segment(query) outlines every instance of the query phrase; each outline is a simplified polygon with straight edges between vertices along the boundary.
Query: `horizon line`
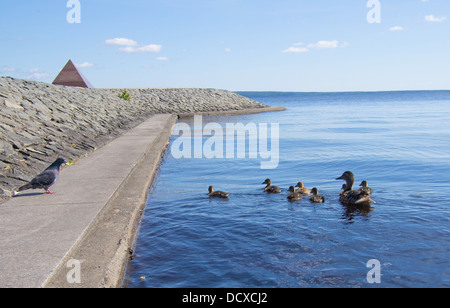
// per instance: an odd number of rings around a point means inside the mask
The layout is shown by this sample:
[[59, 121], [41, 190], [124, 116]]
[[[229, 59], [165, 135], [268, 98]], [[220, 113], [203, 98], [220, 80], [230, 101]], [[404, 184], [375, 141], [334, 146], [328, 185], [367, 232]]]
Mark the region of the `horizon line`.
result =
[[[258, 92], [287, 93], [368, 93], [391, 92], [421, 92], [444, 91], [450, 91], [450, 87], [449, 89], [402, 89], [380, 90], [325, 90], [321, 91], [305, 90], [229, 90], [224, 88], [216, 87], [169, 87], [164, 87], [94, 87], [91, 89], [219, 89], [226, 90], [232, 92]], [[50, 82], [28, 79], [20, 78], [4, 75], [0, 75], [0, 78], [7, 78], [47, 84], [52, 85], [52, 83]]]

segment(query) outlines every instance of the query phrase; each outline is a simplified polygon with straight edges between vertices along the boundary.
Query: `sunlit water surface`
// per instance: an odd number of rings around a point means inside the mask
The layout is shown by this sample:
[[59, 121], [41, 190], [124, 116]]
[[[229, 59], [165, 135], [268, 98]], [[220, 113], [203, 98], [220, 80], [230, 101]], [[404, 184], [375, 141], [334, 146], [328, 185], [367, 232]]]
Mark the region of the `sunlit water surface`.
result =
[[[168, 150], [156, 183], [149, 196], [135, 250], [135, 259], [129, 263], [124, 287], [214, 288], [228, 287], [450, 287], [449, 207], [450, 203], [450, 91], [418, 92], [342, 93], [261, 93], [251, 92], [240, 93], [268, 105], [288, 107], [285, 112], [225, 117], [203, 117], [203, 123], [216, 122], [225, 128], [226, 123], [278, 123], [280, 127], [279, 153], [280, 159], [278, 167], [272, 170], [261, 170], [261, 159], [175, 159]], [[334, 180], [347, 170], [354, 171], [357, 183], [366, 179], [374, 191], [372, 197], [376, 202], [371, 211], [350, 210], [338, 202], [342, 181]], [[307, 188], [318, 187], [327, 202], [314, 206], [307, 199], [294, 203], [286, 201], [287, 188], [302, 180]], [[367, 280], [367, 262], [372, 259], [380, 260], [381, 268], [381, 284], [369, 284]], [[261, 184], [267, 177], [284, 190], [281, 195], [269, 195], [263, 193]], [[207, 196], [208, 185], [230, 193], [230, 200], [214, 200]], [[194, 127], [197, 134], [202, 127]], [[193, 126], [192, 122], [181, 120]]]

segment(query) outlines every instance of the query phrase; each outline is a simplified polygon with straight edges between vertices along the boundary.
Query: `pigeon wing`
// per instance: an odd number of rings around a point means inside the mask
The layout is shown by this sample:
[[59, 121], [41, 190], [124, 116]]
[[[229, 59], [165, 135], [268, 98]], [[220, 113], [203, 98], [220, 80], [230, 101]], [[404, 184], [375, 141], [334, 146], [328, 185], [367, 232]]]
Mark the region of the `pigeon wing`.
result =
[[50, 170], [46, 170], [34, 178], [30, 183], [31, 184], [33, 188], [47, 188], [51, 186], [55, 182], [56, 176], [54, 172]]

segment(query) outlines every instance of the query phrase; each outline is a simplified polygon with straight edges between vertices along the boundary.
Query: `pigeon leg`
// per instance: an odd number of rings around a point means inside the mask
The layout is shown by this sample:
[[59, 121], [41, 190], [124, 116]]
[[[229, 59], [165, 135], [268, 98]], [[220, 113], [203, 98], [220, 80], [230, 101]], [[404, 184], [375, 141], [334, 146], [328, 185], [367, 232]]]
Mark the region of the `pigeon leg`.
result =
[[46, 192], [46, 194], [54, 194], [54, 192], [51, 192], [51, 191], [47, 189]]

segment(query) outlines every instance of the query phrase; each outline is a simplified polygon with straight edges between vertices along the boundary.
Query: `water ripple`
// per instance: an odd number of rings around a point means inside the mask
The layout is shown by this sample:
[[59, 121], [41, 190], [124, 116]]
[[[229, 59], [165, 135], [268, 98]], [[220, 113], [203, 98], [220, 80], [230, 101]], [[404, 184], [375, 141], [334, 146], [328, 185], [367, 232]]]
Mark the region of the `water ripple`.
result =
[[[135, 251], [136, 258], [129, 264], [125, 285], [132, 287], [374, 287], [366, 282], [367, 260], [378, 259], [382, 265], [382, 287], [450, 287], [450, 247], [449, 242], [450, 224], [450, 120], [450, 92], [438, 92], [359, 93], [252, 93], [248, 95], [264, 103], [287, 106], [287, 112], [208, 119], [223, 124], [230, 122], [280, 123], [280, 164], [276, 170], [261, 170], [259, 160], [243, 159], [186, 159], [176, 160], [167, 154], [156, 184], [149, 197]], [[372, 198], [377, 202], [370, 211], [345, 208], [338, 202], [341, 182], [334, 179], [347, 170], [353, 170], [358, 181], [367, 180], [374, 191]], [[301, 180], [308, 187], [317, 186], [327, 200], [325, 204], [313, 205], [306, 199], [290, 204], [286, 198], [287, 188]], [[213, 200], [206, 195], [208, 185], [231, 192], [230, 200]], [[261, 183], [267, 176], [284, 191], [279, 195], [264, 195]]]

